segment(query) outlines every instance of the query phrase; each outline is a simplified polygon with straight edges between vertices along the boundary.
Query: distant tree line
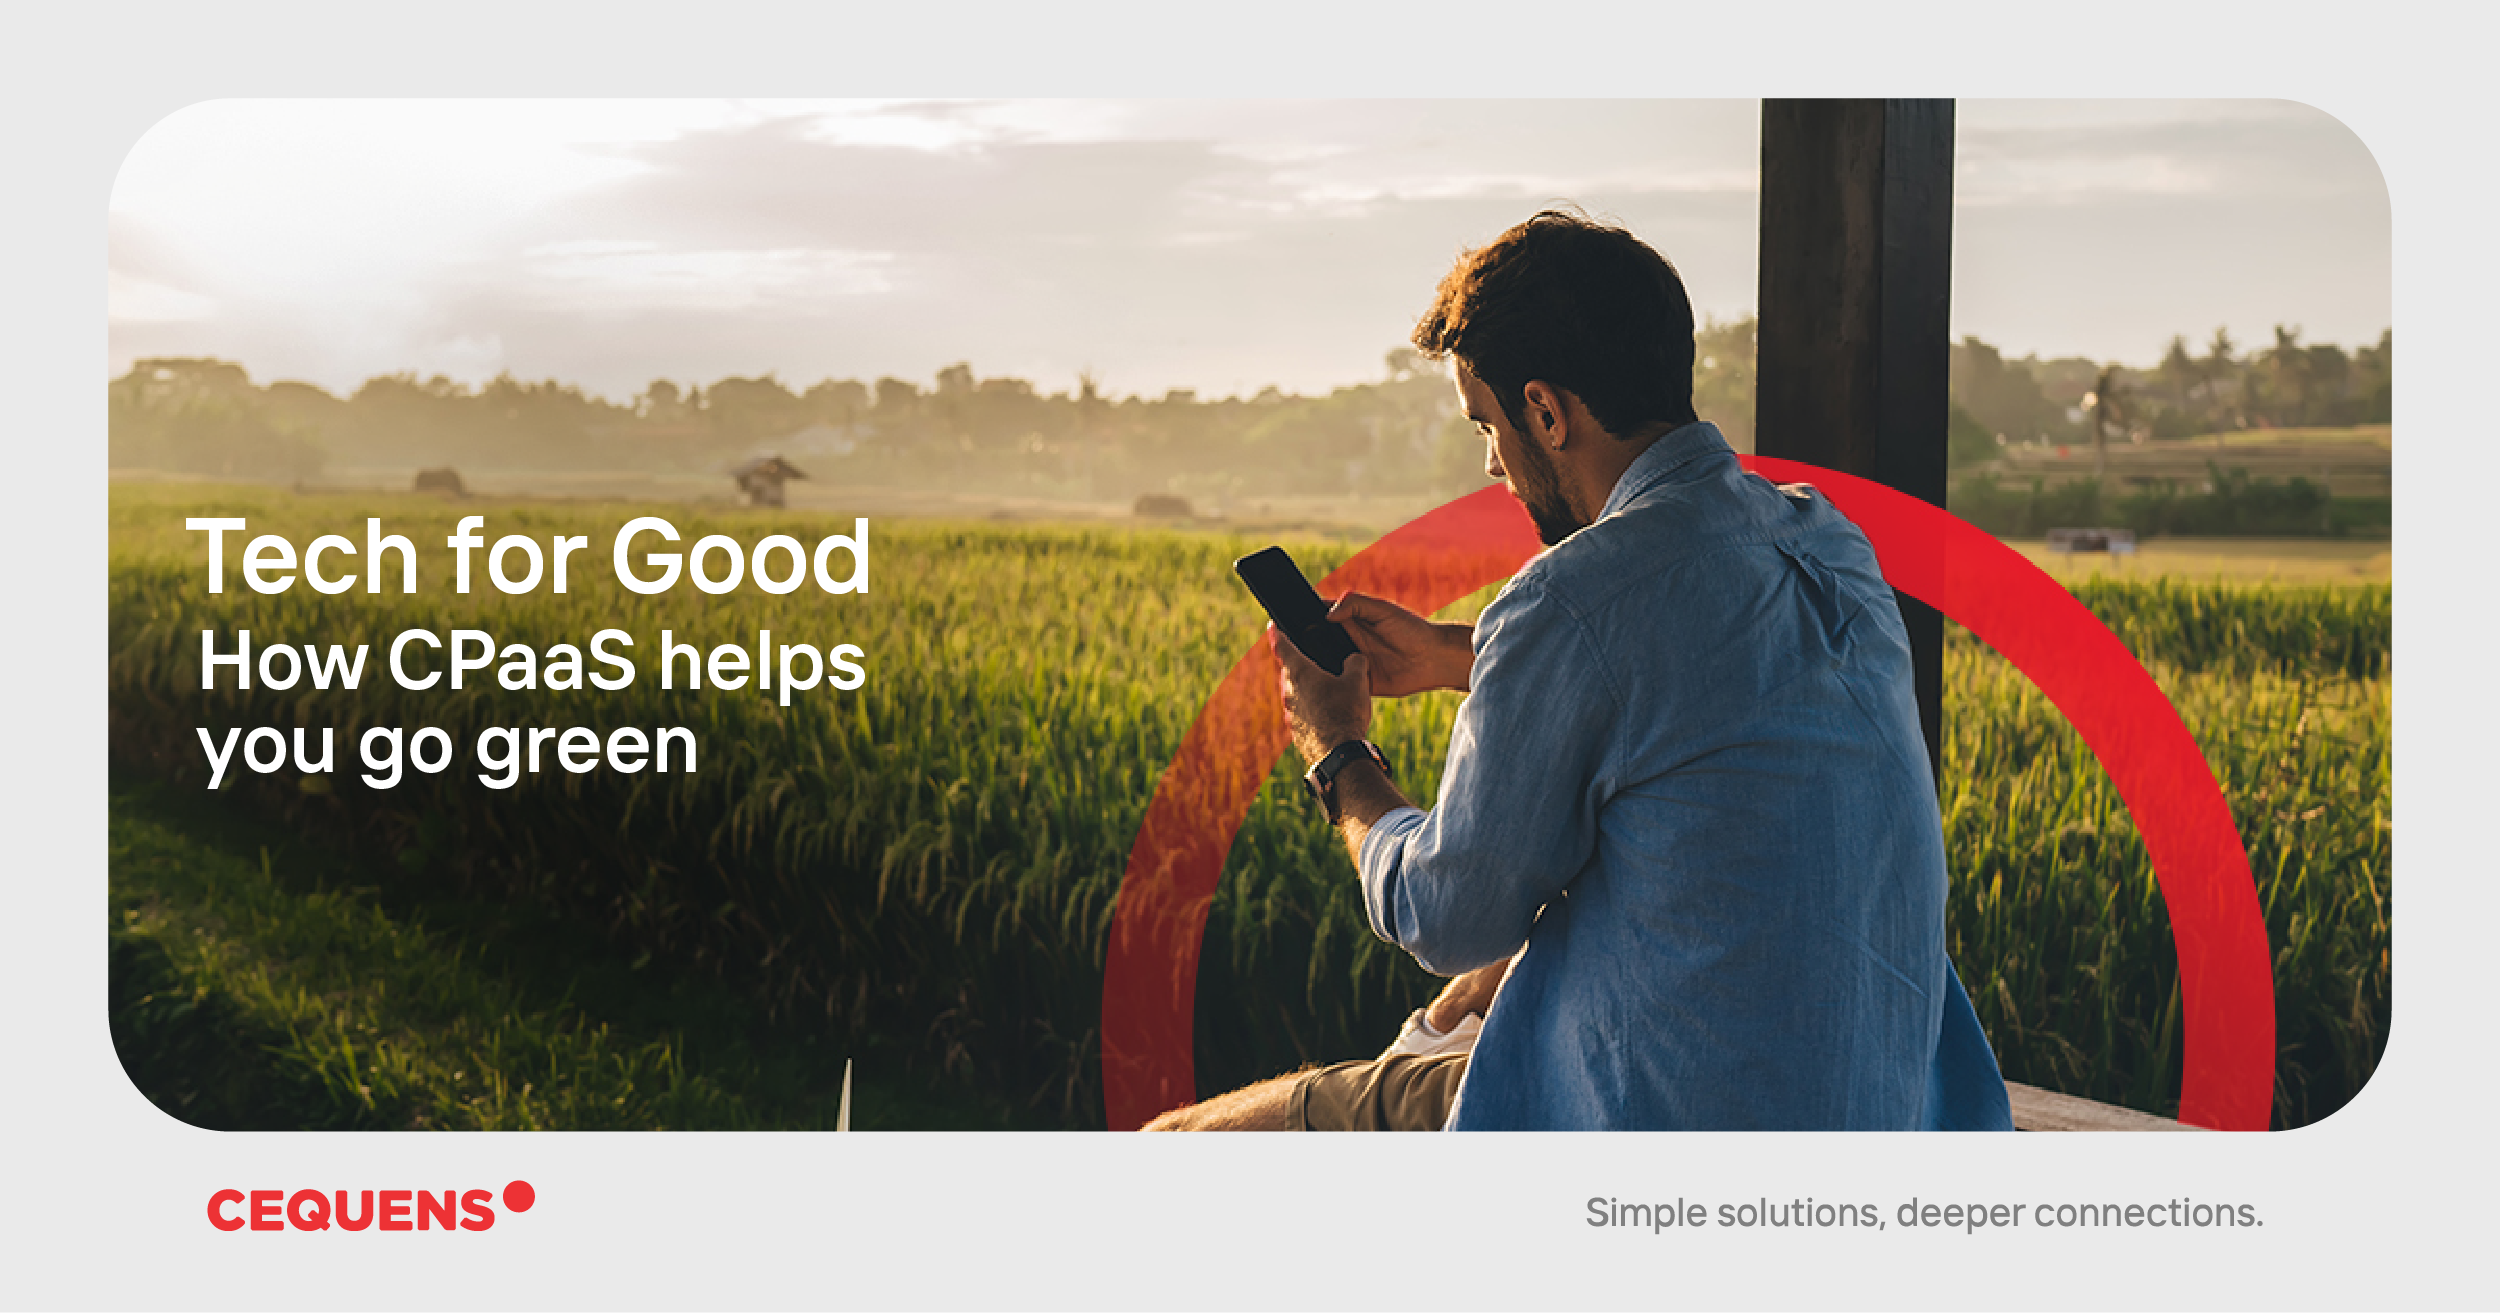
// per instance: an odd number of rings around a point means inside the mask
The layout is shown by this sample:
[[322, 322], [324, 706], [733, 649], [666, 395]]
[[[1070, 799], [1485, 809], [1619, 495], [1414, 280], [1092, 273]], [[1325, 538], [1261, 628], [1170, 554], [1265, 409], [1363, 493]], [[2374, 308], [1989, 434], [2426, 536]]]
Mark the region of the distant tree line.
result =
[[2389, 423], [2392, 415], [2392, 329], [2374, 344], [2349, 351], [2335, 344], [2303, 344], [2300, 328], [2277, 325], [2271, 347], [2244, 355], [2226, 329], [2216, 329], [2200, 354], [2179, 334], [2170, 339], [2158, 364], [2142, 369], [2075, 358], [2009, 358], [1973, 336], [1954, 345], [1950, 365], [1957, 464], [1994, 455], [1986, 448], [2030, 442], [2054, 444], [2089, 440], [2096, 410], [2110, 433], [2168, 440], [2260, 428], [2341, 427]]
[[[939, 370], [930, 388], [902, 378], [828, 379], [797, 389], [769, 374], [697, 384], [655, 380], [628, 401], [610, 401], [568, 383], [497, 377], [480, 386], [406, 373], [372, 377], [344, 398], [300, 381], [255, 385], [237, 363], [205, 358], [146, 358], [108, 386], [112, 466], [286, 482], [340, 469], [393, 471], [445, 464], [468, 470], [716, 472], [759, 452], [776, 450], [819, 477], [862, 483], [935, 484], [969, 492], [1124, 501], [1151, 492], [1214, 502], [1299, 493], [1451, 494], [1483, 484], [1481, 441], [1461, 417], [1444, 375], [1403, 347], [1387, 353], [1381, 378], [1310, 397], [1267, 388], [1252, 396], [1202, 399], [1188, 389], [1111, 398], [1087, 375], [1070, 391], [1045, 393], [1023, 378], [976, 376], [968, 362]], [[2172, 437], [2250, 427], [2387, 422], [2391, 405], [2391, 338], [2357, 350], [2300, 343], [2298, 329], [2277, 328], [2273, 347], [2244, 356], [2219, 329], [2200, 356], [2174, 337], [2160, 364], [2141, 370], [2078, 359], [2010, 358], [1974, 337], [1952, 347], [1950, 448], [1957, 467], [1991, 458], [2007, 444], [2084, 441], [2095, 420], [2122, 433]], [[1754, 441], [1755, 320], [1706, 321], [1696, 334], [1695, 407], [1746, 451]]]
[[2354, 352], [2332, 344], [2303, 344], [2299, 328], [2277, 325], [2272, 346], [2243, 356], [2226, 330], [2217, 328], [2200, 354], [2174, 335], [2155, 367], [2138, 369], [2077, 359], [2006, 359], [1990, 345], [1968, 336], [1952, 348], [1951, 464], [1970, 472], [1953, 487], [1949, 504], [1954, 513], [1995, 534], [2027, 538], [2058, 527], [2125, 527], [2142, 536], [2383, 536], [2392, 525], [2389, 497], [2338, 497], [2306, 478], [2272, 481], [2210, 460], [2200, 485], [2110, 489], [2097, 478], [2001, 485], [1983, 464], [2010, 446], [2103, 443], [2189, 438], [2255, 429], [2389, 424], [2392, 416], [2392, 331]]
[[301, 395], [334, 405], [336, 399], [309, 385], [280, 382], [265, 389], [253, 386], [241, 366], [211, 359], [156, 359], [138, 361], [129, 373], [111, 382], [108, 389], [109, 460], [114, 468], [145, 468], [247, 479], [303, 478], [322, 469], [329, 451], [320, 430], [290, 413]]
[[1202, 400], [1188, 389], [1112, 399], [1088, 376], [1071, 392], [1045, 394], [1018, 377], [977, 378], [968, 363], [939, 370], [932, 388], [899, 378], [825, 380], [797, 391], [771, 375], [686, 385], [658, 379], [627, 402], [613, 402], [558, 381], [526, 383], [504, 375], [474, 388], [441, 376], [389, 375], [371, 378], [344, 399], [302, 382], [254, 386], [238, 364], [208, 358], [146, 358], [109, 386], [112, 465], [253, 479], [304, 479], [327, 468], [394, 470], [445, 464], [465, 469], [714, 472], [759, 451], [778, 451], [820, 476], [860, 482], [938, 483], [969, 491], [1124, 500], [1150, 490], [1212, 499], [1297, 493], [1457, 491], [1483, 483], [1481, 443], [1459, 415], [1448, 380], [1410, 350], [1389, 352], [1384, 378], [1314, 397], [1268, 388], [1252, 396]]

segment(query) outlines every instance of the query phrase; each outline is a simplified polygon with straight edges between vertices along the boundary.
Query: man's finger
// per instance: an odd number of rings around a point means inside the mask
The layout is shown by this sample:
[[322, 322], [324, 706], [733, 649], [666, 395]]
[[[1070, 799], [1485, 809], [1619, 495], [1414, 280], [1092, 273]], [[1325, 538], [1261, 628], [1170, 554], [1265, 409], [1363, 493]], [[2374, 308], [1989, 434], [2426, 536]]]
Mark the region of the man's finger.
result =
[[1384, 600], [1356, 592], [1348, 592], [1336, 600], [1326, 618], [1340, 622], [1351, 620], [1370, 622], [1388, 618], [1399, 609]]
[[1376, 627], [1359, 616], [1336, 617], [1344, 633], [1358, 648], [1367, 652], [1386, 646], [1386, 641]]

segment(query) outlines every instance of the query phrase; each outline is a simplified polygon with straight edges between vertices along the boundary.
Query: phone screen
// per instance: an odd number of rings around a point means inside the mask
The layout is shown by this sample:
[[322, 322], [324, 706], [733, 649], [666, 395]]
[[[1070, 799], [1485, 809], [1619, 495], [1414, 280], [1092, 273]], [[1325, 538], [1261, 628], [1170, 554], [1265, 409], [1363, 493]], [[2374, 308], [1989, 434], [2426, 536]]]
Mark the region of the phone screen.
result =
[[1307, 657], [1333, 675], [1342, 675], [1345, 659], [1358, 651], [1342, 627], [1325, 619], [1328, 608], [1284, 549], [1272, 546], [1235, 561], [1236, 571], [1281, 632]]

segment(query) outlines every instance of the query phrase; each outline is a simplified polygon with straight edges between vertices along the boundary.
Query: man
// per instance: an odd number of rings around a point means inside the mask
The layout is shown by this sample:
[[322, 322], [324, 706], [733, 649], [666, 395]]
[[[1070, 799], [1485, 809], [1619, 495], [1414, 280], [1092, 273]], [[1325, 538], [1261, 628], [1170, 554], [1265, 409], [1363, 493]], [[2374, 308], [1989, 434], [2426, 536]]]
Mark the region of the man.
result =
[[[1487, 440], [1487, 467], [1524, 505], [1549, 549], [1517, 574], [1474, 626], [1436, 624], [1380, 600], [1348, 595], [1333, 608], [1361, 650], [1335, 678], [1277, 640], [1292, 739], [1357, 864], [1373, 929], [1455, 983], [1424, 1019], [1442, 1030], [1499, 986], [1471, 1053], [1389, 1056], [1283, 1077], [1163, 1117], [1159, 1129], [1397, 1129], [2012, 1129], [2002, 1079], [1945, 950], [1943, 842], [1898, 609], [1863, 536], [1816, 493], [1754, 479], [1691, 406], [1692, 316], [1682, 282], [1668, 262], [1623, 230], [1548, 210], [1458, 261], [1413, 336], [1427, 357], [1452, 359], [1465, 413]], [[1438, 805], [1423, 812], [1402, 795], [1367, 741], [1372, 697], [1464, 689]]]

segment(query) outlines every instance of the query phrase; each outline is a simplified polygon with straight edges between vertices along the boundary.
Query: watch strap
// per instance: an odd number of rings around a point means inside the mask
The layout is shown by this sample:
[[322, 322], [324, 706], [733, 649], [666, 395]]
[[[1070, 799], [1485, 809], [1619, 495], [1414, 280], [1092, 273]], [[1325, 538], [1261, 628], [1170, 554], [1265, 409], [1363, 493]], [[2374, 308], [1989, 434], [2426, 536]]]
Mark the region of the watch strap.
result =
[[1343, 770], [1357, 761], [1367, 759], [1377, 764], [1385, 776], [1392, 773], [1385, 755], [1371, 741], [1358, 739], [1340, 743], [1310, 768], [1303, 777], [1307, 789], [1321, 805], [1332, 824], [1339, 820], [1341, 813], [1336, 790], [1336, 780]]

